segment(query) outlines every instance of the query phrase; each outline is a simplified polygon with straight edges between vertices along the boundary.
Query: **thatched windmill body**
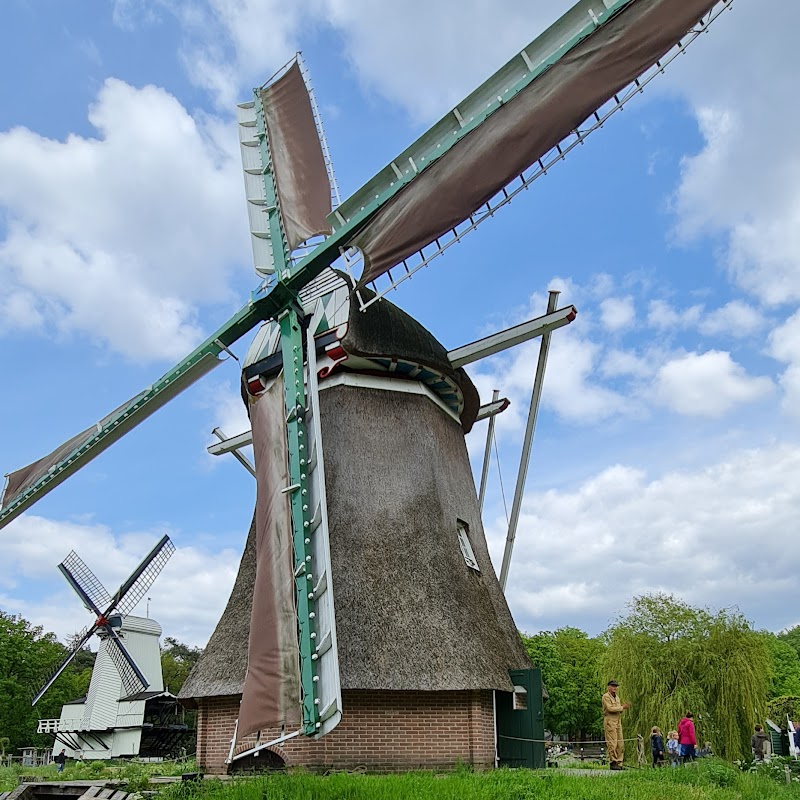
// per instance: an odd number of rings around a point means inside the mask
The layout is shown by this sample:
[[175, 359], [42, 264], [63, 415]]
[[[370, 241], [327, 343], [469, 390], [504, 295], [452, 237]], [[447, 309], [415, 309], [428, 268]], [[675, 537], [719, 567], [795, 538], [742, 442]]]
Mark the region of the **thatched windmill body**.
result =
[[[450, 112], [348, 200], [334, 208], [327, 150], [300, 67], [294, 62], [239, 109], [242, 150], [256, 270], [265, 280], [242, 310], [151, 387], [50, 455], [10, 476], [0, 523], [6, 523], [184, 388], [220, 363], [219, 355], [262, 320], [273, 324], [257, 336], [243, 370], [258, 476], [255, 520], [228, 609], [182, 694], [200, 706], [199, 742], [207, 767], [276, 750], [309, 764], [393, 766], [463, 762], [494, 764], [500, 737], [530, 742], [534, 728], [515, 736], [501, 732], [499, 705], [525, 712], [521, 691], [513, 701], [514, 682], [528, 664], [488, 557], [463, 438], [477, 416], [478, 397], [461, 364], [418, 324], [383, 299], [383, 295], [492, 215], [617, 111], [719, 14], [731, 0], [580, 0], [569, 12]], [[338, 259], [353, 277], [356, 252], [364, 258], [361, 274], [349, 282], [328, 269]], [[540, 334], [558, 326], [549, 314]]]

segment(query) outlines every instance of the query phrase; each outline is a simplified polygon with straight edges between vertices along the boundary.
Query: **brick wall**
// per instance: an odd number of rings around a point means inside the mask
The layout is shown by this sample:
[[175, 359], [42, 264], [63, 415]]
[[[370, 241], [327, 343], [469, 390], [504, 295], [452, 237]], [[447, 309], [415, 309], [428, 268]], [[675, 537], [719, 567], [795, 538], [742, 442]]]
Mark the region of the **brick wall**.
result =
[[[387, 771], [420, 768], [451, 768], [460, 763], [471, 764], [480, 770], [494, 766], [494, 725], [492, 691], [428, 692], [386, 692], [349, 690], [343, 692], [343, 718], [337, 728], [319, 740], [298, 737], [273, 748], [288, 766], [301, 765], [314, 769], [352, 769], [363, 766], [372, 771]], [[223, 773], [240, 701], [240, 696], [206, 698], [199, 701], [197, 758], [204, 771], [211, 773]], [[237, 753], [256, 743], [252, 735], [237, 746]], [[277, 737], [278, 732], [262, 732], [262, 742]]]

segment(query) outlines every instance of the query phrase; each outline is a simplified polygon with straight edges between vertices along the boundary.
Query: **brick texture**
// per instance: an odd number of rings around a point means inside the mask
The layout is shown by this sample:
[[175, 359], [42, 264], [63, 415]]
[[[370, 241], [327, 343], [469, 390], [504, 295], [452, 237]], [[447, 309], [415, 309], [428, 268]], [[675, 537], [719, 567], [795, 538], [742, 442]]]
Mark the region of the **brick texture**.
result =
[[[460, 764], [470, 764], [479, 770], [494, 767], [494, 723], [492, 691], [422, 692], [389, 692], [348, 690], [343, 692], [343, 718], [337, 728], [319, 740], [297, 737], [271, 749], [288, 766], [303, 766], [313, 770], [365, 768], [370, 771], [383, 772], [412, 769], [450, 769]], [[207, 773], [224, 773], [241, 696], [202, 698], [198, 712], [198, 762]], [[238, 745], [237, 753], [255, 744], [255, 736], [250, 736]], [[260, 741], [277, 738], [278, 731], [264, 731]]]

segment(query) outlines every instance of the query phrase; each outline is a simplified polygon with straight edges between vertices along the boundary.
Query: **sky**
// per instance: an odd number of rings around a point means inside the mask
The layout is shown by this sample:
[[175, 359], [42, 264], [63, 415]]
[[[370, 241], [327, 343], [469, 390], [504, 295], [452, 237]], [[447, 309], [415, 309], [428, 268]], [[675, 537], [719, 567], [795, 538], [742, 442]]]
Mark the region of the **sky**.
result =
[[[507, 592], [517, 627], [530, 633], [572, 625], [597, 635], [616, 619], [635, 595], [659, 590], [711, 609], [737, 607], [756, 627], [776, 631], [798, 624], [800, 483], [800, 146], [793, 33], [800, 21], [800, 4], [740, 0], [636, 99], [514, 202], [389, 297], [428, 327], [448, 349], [543, 313], [551, 287], [580, 310], [576, 322], [554, 334]], [[153, 382], [238, 309], [259, 282], [252, 270], [234, 107], [300, 49], [310, 72], [343, 198], [349, 195], [569, 7], [570, 1], [346, 0], [64, 0], [59, 3], [7, 0], [0, 5], [0, 430], [2, 473], [34, 461]], [[55, 568], [73, 547], [112, 592], [162, 534], [169, 533], [178, 550], [150, 591], [149, 613], [171, 637], [203, 647], [228, 599], [252, 514], [255, 481], [233, 458], [208, 456], [214, 426], [231, 435], [248, 428], [232, 360], [172, 402], [0, 532], [0, 608], [66, 637], [92, 621]], [[512, 404], [496, 421], [498, 461], [493, 458], [483, 522], [496, 570], [500, 564], [538, 350], [534, 341], [469, 369], [485, 403], [496, 387]], [[478, 477], [486, 433], [484, 422], [467, 439]], [[231, 348], [243, 358], [250, 336]]]

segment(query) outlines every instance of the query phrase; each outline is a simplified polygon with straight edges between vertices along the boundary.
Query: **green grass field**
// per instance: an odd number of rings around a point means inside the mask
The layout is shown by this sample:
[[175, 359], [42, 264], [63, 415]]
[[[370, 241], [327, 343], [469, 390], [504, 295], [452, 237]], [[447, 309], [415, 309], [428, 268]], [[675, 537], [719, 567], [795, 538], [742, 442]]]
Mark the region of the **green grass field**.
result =
[[486, 773], [457, 772], [450, 774], [413, 773], [381, 776], [371, 775], [333, 774], [323, 777], [300, 772], [283, 773], [228, 782], [210, 781], [194, 784], [174, 784], [165, 788], [158, 800], [405, 800], [409, 798], [428, 798], [436, 800], [787, 800], [800, 797], [800, 783], [782, 784], [767, 776], [743, 772], [723, 762], [709, 761], [694, 768], [670, 770], [631, 770], [615, 775], [600, 774], [568, 775], [555, 770], [539, 771], [502, 769]]
[[[606, 770], [584, 770], [585, 774], [573, 775], [552, 769], [535, 771], [502, 769], [485, 773], [473, 773], [466, 769], [447, 774], [413, 773], [390, 775], [368, 775], [341, 773], [322, 776], [296, 771], [224, 781], [212, 780], [149, 786], [158, 790], [157, 800], [405, 800], [410, 797], [440, 800], [800, 800], [800, 781], [784, 782], [782, 765], [776, 764], [759, 772], [744, 772], [729, 764], [709, 759], [689, 768], [653, 770], [630, 770], [609, 776]], [[104, 762], [85, 762], [70, 766], [62, 775], [65, 780], [94, 777], [129, 781], [129, 790], [146, 789], [147, 774], [176, 774], [196, 768], [194, 764], [171, 765], [111, 764]], [[59, 778], [54, 767], [34, 769], [0, 768], [0, 792], [16, 786], [20, 772], [51, 780]]]

